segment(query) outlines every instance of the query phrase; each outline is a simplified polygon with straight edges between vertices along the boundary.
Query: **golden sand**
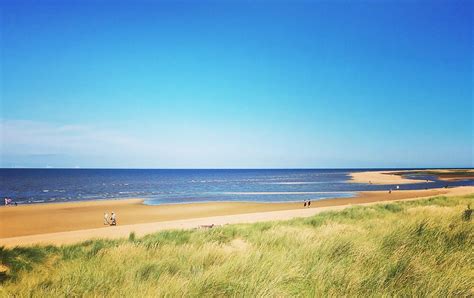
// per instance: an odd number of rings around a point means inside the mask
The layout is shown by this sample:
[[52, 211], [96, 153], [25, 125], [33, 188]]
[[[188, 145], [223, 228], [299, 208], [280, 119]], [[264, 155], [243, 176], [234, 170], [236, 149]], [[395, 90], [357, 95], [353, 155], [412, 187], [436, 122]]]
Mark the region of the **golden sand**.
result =
[[396, 184], [402, 184], [419, 183], [426, 182], [426, 180], [421, 180], [409, 179], [405, 178], [400, 175], [394, 173], [399, 173], [402, 171], [368, 171], [366, 172], [355, 172], [350, 174], [351, 178], [350, 182], [356, 183], [377, 184], [383, 184], [387, 185], [391, 184], [395, 185]]
[[[117, 200], [29, 205], [0, 208], [0, 245], [23, 245], [39, 243], [52, 244], [72, 243], [93, 238], [112, 238], [125, 237], [132, 231], [142, 235], [165, 229], [188, 228], [196, 228], [202, 225], [265, 221], [287, 219], [298, 217], [311, 216], [325, 210], [336, 210], [355, 204], [367, 204], [388, 201], [411, 199], [441, 195], [461, 195], [474, 193], [474, 187], [460, 187], [456, 188], [406, 191], [394, 191], [390, 194], [386, 191], [360, 192], [357, 197], [320, 200], [312, 203], [311, 208], [303, 208], [303, 203], [265, 203], [221, 202], [151, 206], [143, 205], [141, 199]], [[103, 225], [103, 212], [116, 212], [118, 225], [113, 227]]]

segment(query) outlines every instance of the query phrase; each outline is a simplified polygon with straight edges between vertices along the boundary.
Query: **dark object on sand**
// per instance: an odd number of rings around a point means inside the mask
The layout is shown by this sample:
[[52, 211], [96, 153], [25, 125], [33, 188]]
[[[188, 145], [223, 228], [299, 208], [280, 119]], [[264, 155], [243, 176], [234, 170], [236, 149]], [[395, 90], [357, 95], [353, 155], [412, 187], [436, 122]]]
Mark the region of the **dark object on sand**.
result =
[[306, 199], [304, 202], [304, 207], [308, 206], [307, 205]]
[[117, 224], [116, 221], [116, 215], [113, 211], [111, 214], [110, 220], [110, 224], [111, 226], [115, 226]]
[[310, 207], [311, 203], [310, 199], [309, 201], [308, 199], [308, 209]]
[[464, 210], [463, 215], [463, 220], [465, 221], [469, 221], [471, 220], [471, 216], [473, 211], [470, 207], [470, 205], [468, 205], [466, 210]]
[[211, 225], [201, 225], [198, 227], [203, 228], [213, 228], [214, 226], [214, 224], [209, 224]]

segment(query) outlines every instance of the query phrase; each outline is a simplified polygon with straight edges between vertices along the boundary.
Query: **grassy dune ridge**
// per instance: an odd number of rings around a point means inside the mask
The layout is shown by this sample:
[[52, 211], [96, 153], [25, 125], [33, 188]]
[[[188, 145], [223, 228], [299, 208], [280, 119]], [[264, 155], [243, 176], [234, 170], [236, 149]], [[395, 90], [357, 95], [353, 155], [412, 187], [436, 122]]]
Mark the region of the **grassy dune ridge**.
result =
[[210, 295], [215, 296], [251, 296], [382, 295], [472, 296], [474, 275], [474, 236], [473, 221], [462, 221], [462, 213], [466, 205], [474, 203], [474, 195], [462, 197], [437, 197], [428, 199], [350, 208], [337, 212], [326, 212], [310, 218], [287, 221], [232, 225], [206, 230], [165, 231], [141, 238], [130, 235], [129, 239], [88, 241], [77, 245], [0, 249], [1, 273], [0, 295], [36, 296], [79, 295], [93, 296], [102, 295], [153, 296], [157, 295], [190, 296]]

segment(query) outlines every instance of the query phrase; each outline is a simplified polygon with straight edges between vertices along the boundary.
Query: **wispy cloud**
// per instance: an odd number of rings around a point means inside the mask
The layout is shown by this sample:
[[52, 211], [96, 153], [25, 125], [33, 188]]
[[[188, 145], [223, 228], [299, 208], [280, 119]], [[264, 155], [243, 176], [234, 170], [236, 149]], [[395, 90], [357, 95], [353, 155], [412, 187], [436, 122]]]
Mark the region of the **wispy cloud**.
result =
[[[136, 128], [124, 126], [107, 127], [96, 124], [64, 124], [40, 121], [0, 119], [0, 167], [121, 167], [154, 168], [181, 167], [190, 168], [211, 167], [331, 167], [338, 166], [349, 167], [372, 166], [422, 166], [432, 164], [445, 165], [440, 162], [439, 154], [421, 150], [408, 151], [401, 145], [393, 147], [380, 147], [380, 153], [355, 146], [353, 142], [339, 144], [315, 137], [310, 140], [297, 134], [280, 138], [278, 132], [268, 132], [257, 127], [250, 130], [240, 126], [233, 128], [208, 127], [191, 124], [177, 128], [176, 123]], [[447, 146], [443, 151], [455, 152], [460, 162], [455, 160], [461, 166], [472, 165], [472, 158], [464, 158], [472, 152], [472, 147], [455, 147], [456, 151]], [[415, 155], [418, 151], [424, 153], [423, 159], [428, 161], [423, 164], [410, 163], [408, 161], [422, 158]], [[385, 165], [383, 158], [395, 161]], [[452, 166], [453, 159], [446, 162], [446, 166]]]
[[8, 167], [16, 166], [21, 167], [45, 167], [49, 166], [62, 167], [178, 167], [215, 167], [238, 166], [238, 162], [246, 162], [248, 166], [264, 162], [273, 154], [282, 155], [276, 147], [269, 151], [264, 150], [262, 145], [263, 141], [248, 133], [228, 130], [216, 133], [206, 128], [190, 126], [172, 134], [164, 128], [149, 128], [145, 131], [135, 131], [123, 127], [115, 129], [106, 128], [95, 125], [71, 124], [61, 124], [37, 121], [23, 120], [0, 120], [1, 146], [1, 166]]
[[121, 132], [89, 125], [64, 125], [44, 122], [24, 120], [0, 120], [1, 144], [1, 159], [3, 166], [19, 163], [33, 164], [36, 166], [53, 161], [59, 164], [69, 159], [74, 159], [78, 161], [88, 159], [102, 159], [105, 163], [108, 159], [127, 158], [132, 158], [137, 155], [150, 157], [151, 152], [158, 152], [159, 148], [151, 142]]
[[27, 154], [58, 154], [65, 153], [70, 154], [76, 152], [82, 153], [87, 152], [102, 153], [123, 152], [121, 148], [125, 147], [129, 149], [141, 147], [146, 144], [140, 143], [140, 140], [127, 135], [121, 134], [115, 131], [105, 130], [96, 127], [85, 125], [57, 125], [44, 122], [21, 120], [2, 120], [0, 123], [0, 129], [2, 137], [2, 154], [20, 153]]

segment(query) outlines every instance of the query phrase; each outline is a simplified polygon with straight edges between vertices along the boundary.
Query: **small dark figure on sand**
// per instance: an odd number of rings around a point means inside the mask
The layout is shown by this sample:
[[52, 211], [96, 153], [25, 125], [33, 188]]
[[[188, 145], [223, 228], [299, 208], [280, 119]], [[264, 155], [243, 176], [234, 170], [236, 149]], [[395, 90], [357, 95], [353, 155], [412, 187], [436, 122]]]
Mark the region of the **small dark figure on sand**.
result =
[[308, 206], [307, 205], [307, 201], [305, 199], [304, 201], [304, 207]]
[[111, 212], [110, 223], [111, 226], [115, 226], [116, 224], [116, 214], [113, 212]]
[[388, 193], [391, 194], [392, 190], [391, 188]]
[[310, 207], [311, 203], [310, 199], [309, 201], [308, 199], [308, 209]]

